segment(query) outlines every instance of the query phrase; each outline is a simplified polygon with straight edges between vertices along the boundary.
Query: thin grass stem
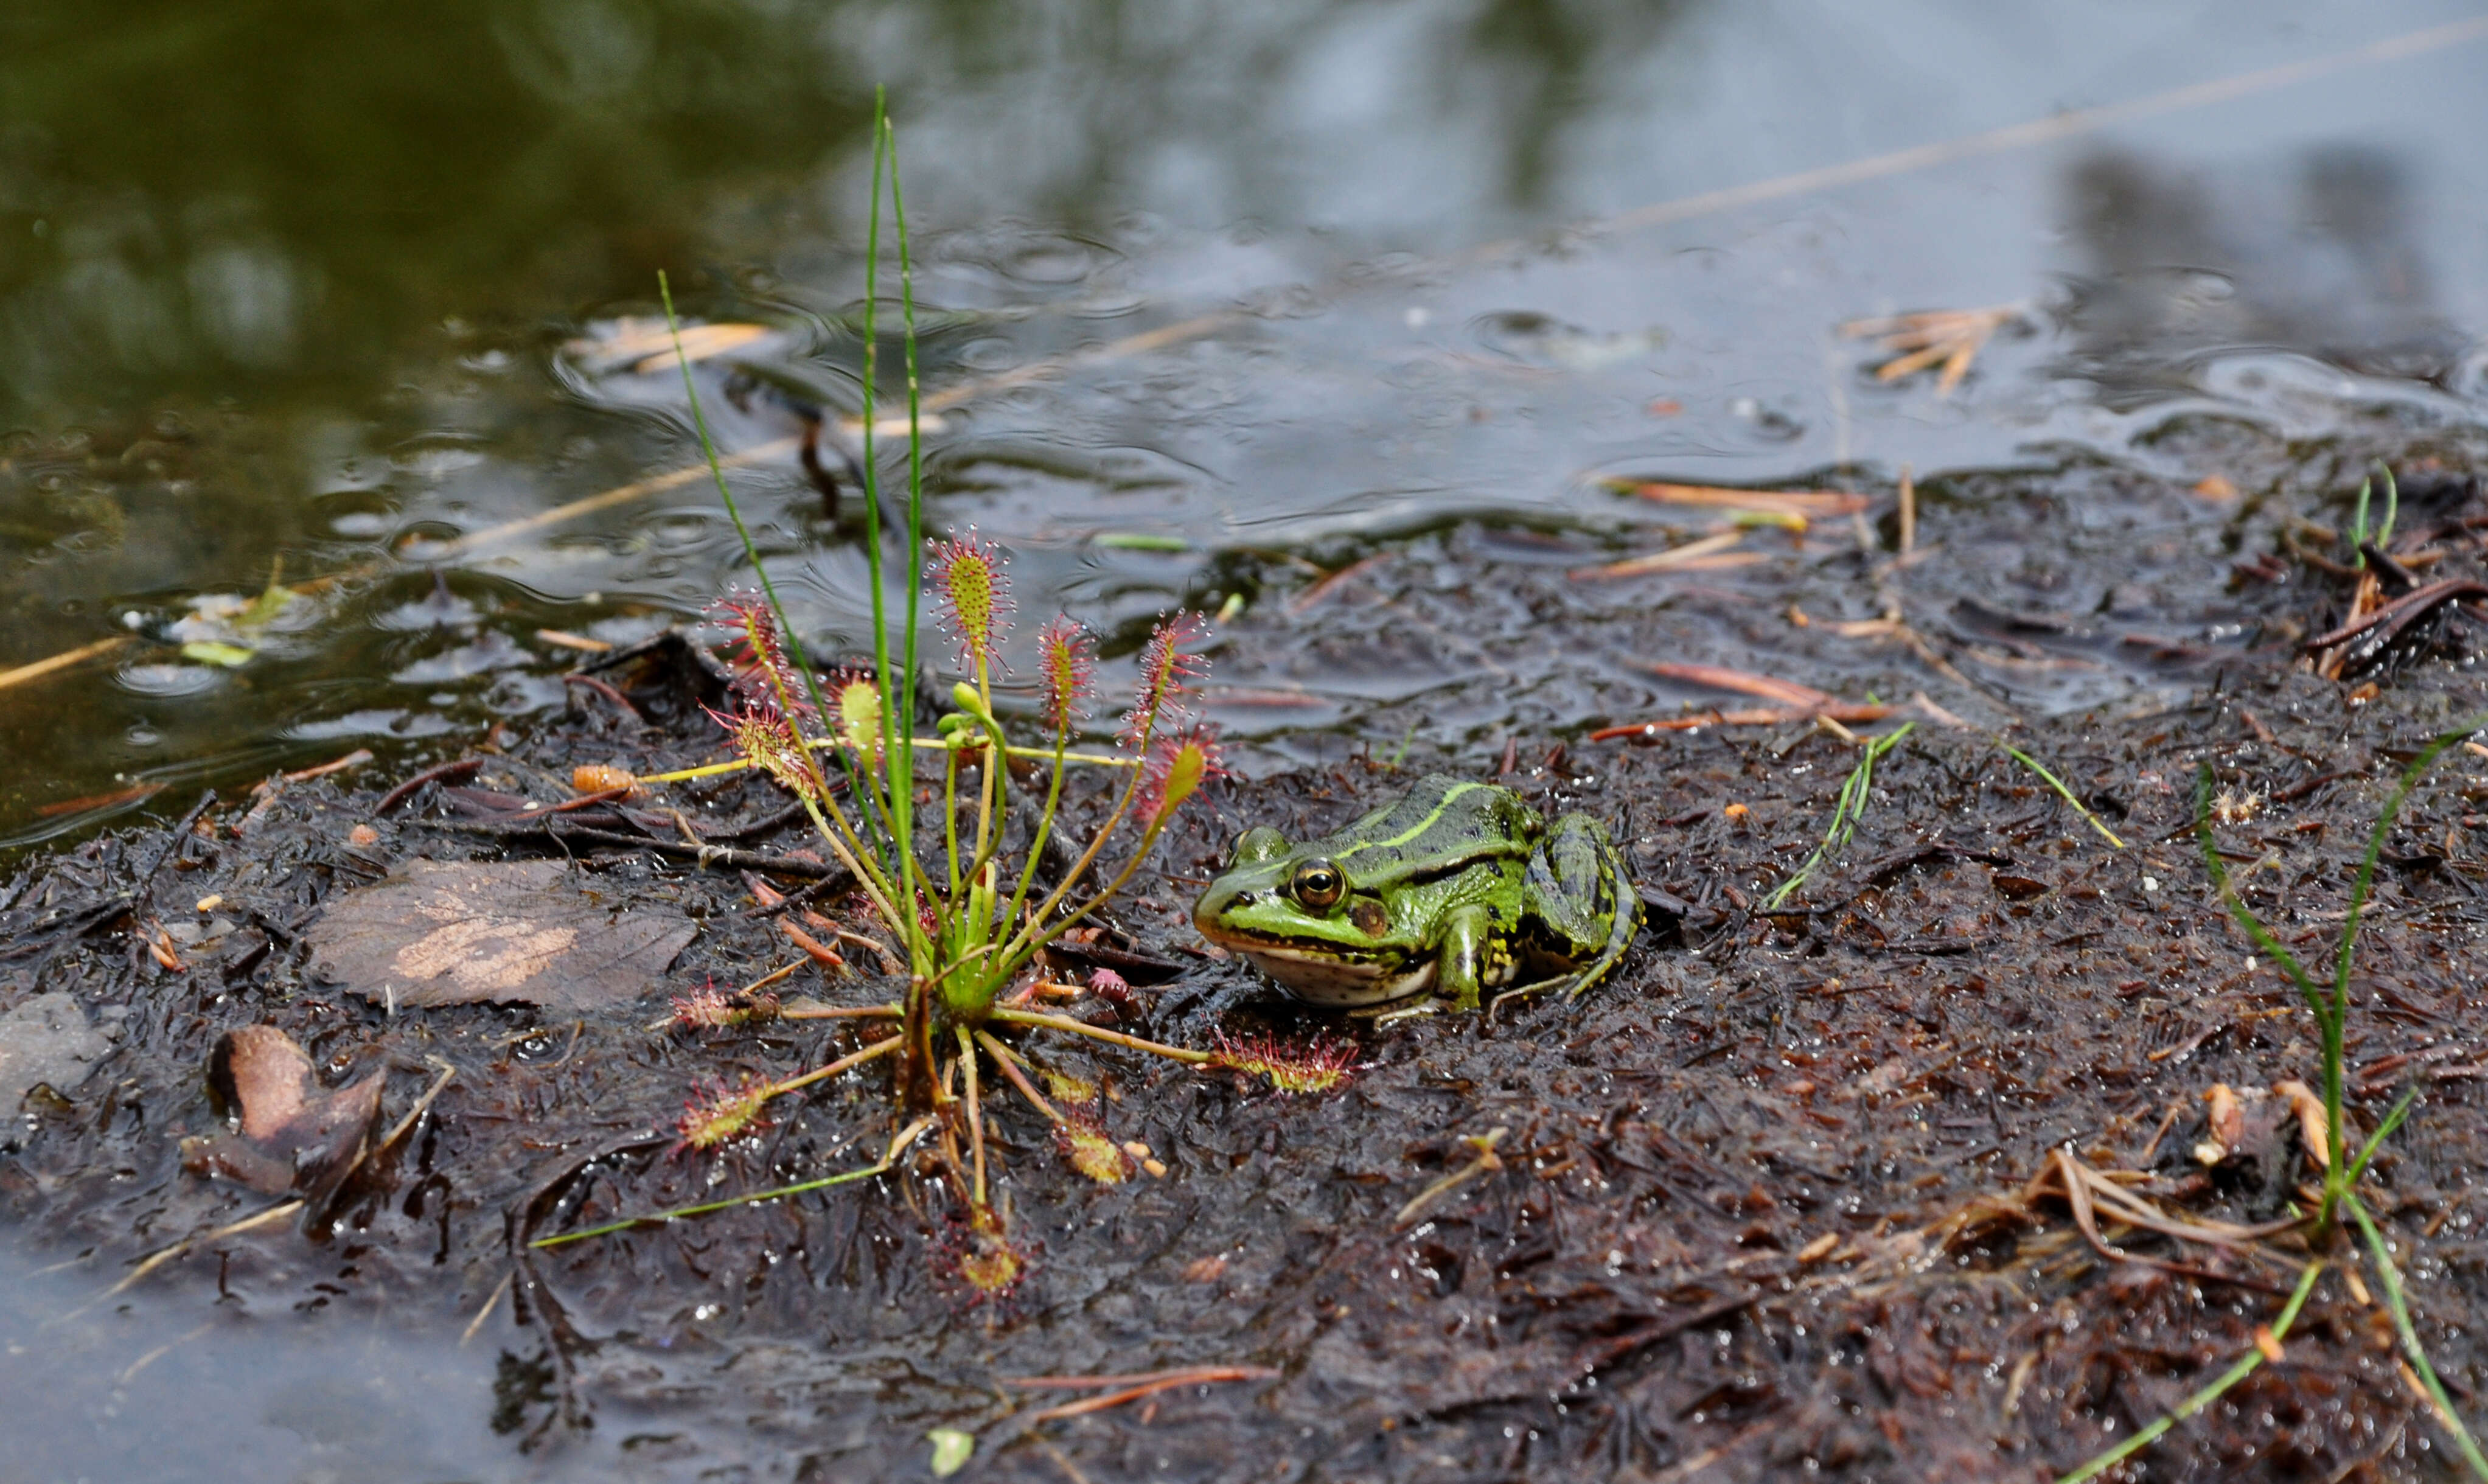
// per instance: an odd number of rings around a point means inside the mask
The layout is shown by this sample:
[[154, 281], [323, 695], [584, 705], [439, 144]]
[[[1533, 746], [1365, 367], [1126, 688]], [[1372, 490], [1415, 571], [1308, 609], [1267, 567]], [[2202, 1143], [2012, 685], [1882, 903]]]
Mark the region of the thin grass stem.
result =
[[[920, 600], [923, 582], [922, 475], [921, 404], [919, 378], [918, 334], [913, 289], [912, 257], [894, 132], [886, 109], [877, 105], [889, 161], [891, 204], [898, 241], [903, 324], [903, 351], [909, 413], [908, 543], [909, 564], [909, 602], [904, 638], [905, 666], [898, 727], [911, 730], [915, 714]], [[898, 749], [903, 760], [895, 775], [900, 798], [912, 797], [913, 751]]]
[[986, 1161], [976, 1047], [968, 1029], [961, 1025], [954, 1030], [960, 1050], [959, 1062], [963, 1068], [966, 1114], [969, 1125], [973, 1162], [973, 1204], [981, 1208], [987, 1202]]
[[[1005, 757], [1032, 760], [1056, 760], [1080, 765], [1131, 769], [1143, 768], [1145, 760], [1100, 754], [1015, 745], [1003, 748]], [[636, 775], [635, 781], [642, 785], [693, 780], [743, 770], [754, 766], [748, 758], [738, 758], [723, 762], [650, 774]], [[912, 738], [911, 744], [918, 749], [952, 751], [951, 744], [943, 738]], [[806, 740], [806, 746], [824, 750], [845, 746], [840, 739], [815, 738]]]
[[2406, 1355], [2437, 1410], [2441, 1422], [2447, 1428], [2474, 1477], [2488, 1481], [2488, 1462], [2458, 1414], [2419, 1342], [2389, 1250], [2381, 1233], [2355, 1194], [2345, 1194], [2342, 1202], [2369, 1247]]
[[[2167, 1433], [2178, 1423], [2201, 1412], [2257, 1369], [2266, 1360], [2263, 1352], [2250, 1349], [2211, 1384], [2189, 1396], [2163, 1416], [2058, 1479], [2055, 1484], [2086, 1484]], [[2270, 1330], [2276, 1341], [2285, 1336], [2306, 1300], [2325, 1264], [2320, 1258], [2308, 1263], [2285, 1306]]]
[[900, 658], [907, 675], [903, 686], [892, 674], [883, 564], [878, 448], [876, 438], [879, 350], [877, 310], [884, 168], [894, 168], [885, 89], [875, 88], [871, 197], [868, 215], [862, 334], [863, 343], [862, 462], [865, 485], [865, 542], [875, 651], [875, 684], [881, 692], [885, 811], [891, 838], [901, 911], [890, 925], [900, 937], [918, 974], [931, 971], [934, 953], [914, 907], [920, 897], [920, 874], [913, 850], [913, 748], [897, 745], [900, 738], [912, 735], [916, 612], [921, 591], [919, 571], [914, 560], [915, 532], [911, 528], [907, 640]]
[[976, 1041], [994, 1057], [999, 1068], [1020, 1094], [1057, 1126], [1066, 1122], [1066, 1118], [1042, 1096], [1016, 1064], [1019, 1058], [1005, 1045], [988, 1031], [979, 1029], [975, 1032]]
[[891, 1036], [811, 1071], [769, 1084], [767, 1096], [773, 1099], [803, 1088], [845, 1072], [895, 1050], [904, 1043], [904, 1036]]
[[531, 1249], [548, 1248], [647, 1225], [664, 1224], [678, 1219], [761, 1202], [778, 1199], [878, 1176], [892, 1168], [899, 1155], [933, 1124], [933, 1119], [919, 1119], [894, 1136], [883, 1159], [871, 1165], [836, 1175], [708, 1202], [620, 1218], [595, 1227], [532, 1240], [528, 1245]]
[[1998, 742], [2006, 752], [2041, 778], [2080, 815], [2085, 821], [2117, 850], [2126, 849], [2125, 843], [2097, 817], [2058, 776], [2027, 753], [2002, 742], [1999, 737]]
[[2406, 1090], [2357, 1155], [2344, 1177], [2347, 1185], [2355, 1187], [2385, 1141], [2405, 1121], [2418, 1095], [2418, 1088], [2415, 1085]]
[[[683, 352], [678, 321], [666, 273], [659, 270], [661, 296], [696, 434], [718, 491], [758, 580], [787, 650], [787, 658], [803, 679], [816, 713], [829, 714], [819, 684], [777, 593], [723, 472], [691, 369], [691, 358]], [[807, 748], [804, 754], [817, 789], [818, 806], [809, 798], [805, 802], [825, 839], [858, 880], [869, 884], [876, 879], [867, 862], [868, 853], [830, 796], [827, 777]], [[780, 713], [791, 716], [797, 712], [783, 692], [783, 679], [773, 674], [770, 683], [780, 691]], [[838, 834], [821, 823], [823, 807], [837, 824]]]
[[1035, 944], [1050, 940], [1078, 924], [1092, 912], [1100, 909], [1125, 886], [1148, 857], [1166, 823], [1163, 815], [1147, 826], [1118, 874], [1102, 889], [1076, 909], [1052, 923], [1031, 946], [1032, 953]]
[[1066, 714], [1058, 726], [1053, 757], [1054, 763], [1047, 797], [1003, 921], [1014, 925], [1020, 921], [1020, 914], [1059, 812], [1065, 777], [1066, 745], [1069, 734], [1069, 718]]
[[[1061, 880], [1039, 904], [1005, 945], [1002, 962], [1013, 965], [1034, 951], [1036, 945], [1053, 939], [1083, 913], [1076, 913], [1060, 922], [1047, 925], [1048, 918], [1097, 859], [1108, 840], [1127, 816], [1145, 775], [1145, 770], [1135, 770], [1116, 804], [1098, 827], [1087, 849]], [[1134, 748], [1136, 755], [1146, 759], [1153, 737], [1156, 718], [1152, 715]]]
[[1158, 1043], [1091, 1025], [1072, 1018], [1006, 1008], [997, 1008], [991, 1012], [991, 1019], [1012, 1023], [1056, 1029], [1197, 1065], [1206, 1064], [1216, 1059], [1214, 1053]]

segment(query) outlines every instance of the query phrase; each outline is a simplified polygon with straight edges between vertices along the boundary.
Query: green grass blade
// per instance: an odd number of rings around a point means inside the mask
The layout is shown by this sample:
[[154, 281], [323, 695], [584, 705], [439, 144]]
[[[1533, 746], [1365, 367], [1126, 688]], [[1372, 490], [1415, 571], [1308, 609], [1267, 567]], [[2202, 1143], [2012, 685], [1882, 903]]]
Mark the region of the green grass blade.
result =
[[[2141, 1429], [2123, 1442], [2060, 1477], [2055, 1484], [2086, 1484], [2168, 1432], [2177, 1424], [2205, 1409], [2261, 1366], [2266, 1357], [2257, 1349], [2240, 1358], [2214, 1382], [2185, 1399], [2167, 1414]], [[2310, 1293], [2324, 1264], [2321, 1259], [2309, 1262], [2282, 1311], [2271, 1328], [2275, 1339], [2285, 1336]]]
[[2321, 1024], [2332, 1013], [2313, 978], [2295, 955], [2276, 938], [2235, 890], [2211, 832], [2212, 770], [2207, 763], [2198, 770], [2196, 806], [2196, 827], [2209, 874], [2219, 895], [2240, 926], [2260, 950], [2281, 965]]
[[2375, 466], [2384, 481], [2387, 501], [2384, 518], [2374, 538], [2374, 543], [2381, 551], [2389, 548], [2397, 517], [2398, 503], [2397, 483], [2389, 465], [2378, 460]]
[[2381, 1233], [2355, 1195], [2345, 1195], [2343, 1203], [2366, 1242], [2377, 1268], [2407, 1358], [2435, 1405], [2442, 1422], [2446, 1424], [2474, 1477], [2488, 1481], [2488, 1464], [2435, 1372], [2417, 1337], [2389, 1248]]
[[2418, 1094], [2418, 1089], [2415, 1084], [2404, 1093], [2361, 1148], [2344, 1178], [2345, 1184], [2355, 1185], [2384, 1142], [2405, 1120], [2415, 1104]]
[[909, 469], [908, 491], [909, 540], [909, 607], [904, 637], [903, 719], [913, 725], [919, 653], [919, 620], [924, 552], [921, 413], [919, 369], [919, 339], [913, 292], [912, 257], [894, 131], [884, 113], [883, 129], [888, 141], [892, 213], [897, 235], [903, 323], [903, 348], [909, 416]]
[[893, 864], [912, 916], [915, 874], [910, 837], [913, 811], [901, 802], [912, 798], [912, 791], [901, 786], [901, 779], [912, 777], [912, 748], [899, 747], [897, 739], [912, 732], [912, 714], [898, 714], [896, 682], [891, 671], [879, 499], [878, 417], [878, 278], [884, 170], [888, 153], [886, 93], [876, 87], [872, 131], [873, 149], [862, 320], [862, 432], [865, 545], [873, 632], [876, 685], [882, 695], [883, 752], [887, 793], [883, 802], [896, 858]]
[[1836, 798], [1834, 814], [1821, 843], [1795, 873], [1765, 898], [1758, 910], [1767, 913], [1778, 908], [1797, 891], [1824, 861], [1853, 835], [1855, 825], [1867, 802], [1875, 763], [1913, 730], [1916, 722], [1908, 723], [1882, 738], [1869, 739], [1859, 761], [1852, 769]]
[[2365, 565], [2364, 555], [2357, 549], [2367, 542], [2368, 534], [2367, 525], [2372, 486], [2372, 478], [2362, 481], [2356, 502], [2352, 530], [2353, 567], [2362, 571]]
[[777, 623], [790, 659], [804, 679], [812, 704], [825, 717], [829, 713], [816, 677], [758, 552], [755, 544], [723, 473], [692, 372], [690, 359], [684, 352], [666, 273], [661, 268], [658, 273], [662, 301], [698, 440], [716, 487]]
[[[2445, 751], [2488, 724], [2488, 715], [2481, 715], [2436, 737], [2405, 770], [2380, 814], [2361, 859], [2336, 951], [2331, 1021], [2325, 1026], [2325, 1097], [2335, 1149], [2342, 1147], [2342, 1067], [2350, 983], [2357, 937], [2372, 887], [2375, 869], [2393, 824], [2423, 774]], [[2347, 1194], [2346, 1175], [2336, 1164], [2327, 1181], [2328, 1209], [2336, 1199]]]
[[2423, 773], [2446, 750], [2488, 726], [2488, 714], [2482, 714], [2433, 739], [2404, 771], [2373, 828], [2356, 880], [2336, 956], [2335, 976], [2336, 994], [2346, 997], [2356, 938], [2363, 910], [2370, 893], [2375, 868], [2394, 822]]
[[2027, 753], [2001, 742], [1999, 737], [1998, 742], [2005, 751], [2043, 780], [2069, 804], [2098, 832], [2119, 851], [2125, 849], [2125, 843], [2097, 817], [2059, 777]]
[[678, 1219], [812, 1191], [868, 1178], [887, 1172], [891, 1166], [891, 1161], [887, 1159], [875, 1164], [829, 1177], [659, 1212], [623, 1218], [595, 1227], [536, 1239], [527, 1244], [531, 1249], [548, 1248], [647, 1225], [665, 1224]]

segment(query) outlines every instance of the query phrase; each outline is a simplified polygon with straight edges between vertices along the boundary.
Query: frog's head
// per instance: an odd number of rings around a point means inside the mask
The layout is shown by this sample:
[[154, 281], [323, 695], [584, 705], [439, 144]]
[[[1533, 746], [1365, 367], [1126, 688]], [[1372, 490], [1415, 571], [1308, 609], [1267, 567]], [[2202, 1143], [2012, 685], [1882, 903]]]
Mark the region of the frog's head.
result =
[[1402, 971], [1417, 942], [1395, 930], [1391, 912], [1378, 891], [1361, 888], [1349, 870], [1315, 848], [1292, 846], [1279, 831], [1264, 826], [1239, 836], [1226, 870], [1209, 883], [1195, 907], [1195, 926], [1210, 941], [1247, 956], [1269, 976], [1309, 1001], [1327, 1004], [1365, 1004], [1395, 998], [1421, 989], [1434, 968], [1431, 957]]

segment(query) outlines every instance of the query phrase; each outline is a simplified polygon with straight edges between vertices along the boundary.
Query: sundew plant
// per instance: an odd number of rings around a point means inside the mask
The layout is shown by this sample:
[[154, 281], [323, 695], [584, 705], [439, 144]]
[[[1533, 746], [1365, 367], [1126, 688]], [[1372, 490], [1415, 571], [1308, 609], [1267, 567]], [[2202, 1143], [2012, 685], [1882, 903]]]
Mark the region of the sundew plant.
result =
[[[679, 357], [699, 440], [759, 584], [721, 605], [736, 640], [734, 696], [717, 717], [741, 760], [792, 794], [891, 940], [905, 989], [890, 1003], [812, 1013], [890, 1022], [891, 1034], [795, 1078], [705, 1088], [683, 1112], [678, 1149], [715, 1149], [759, 1125], [770, 1101], [875, 1058], [893, 1061], [893, 1136], [880, 1164], [718, 1204], [762, 1199], [881, 1173], [916, 1139], [928, 1138], [965, 1215], [948, 1265], [974, 1298], [1006, 1294], [1026, 1266], [991, 1199], [983, 1104], [996, 1075], [1054, 1125], [1059, 1148], [1082, 1174], [1108, 1184], [1129, 1177], [1134, 1162], [1102, 1129], [1092, 1089], [1046, 1073], [1015, 1040], [1047, 1028], [1166, 1057], [1265, 1077], [1284, 1092], [1322, 1091], [1346, 1076], [1344, 1048], [1290, 1049], [1262, 1038], [1202, 1050], [1157, 1044], [1037, 1008], [1039, 953], [1097, 913], [1141, 869], [1179, 807], [1223, 770], [1215, 734], [1191, 712], [1208, 626], [1192, 613], [1163, 618], [1141, 653], [1134, 693], [1108, 753], [1071, 747], [1095, 700], [1095, 640], [1069, 616], [1056, 616], [1037, 636], [1038, 713], [1024, 743], [999, 714], [996, 683], [1014, 612], [1004, 548], [971, 529], [929, 542], [923, 527], [923, 475], [912, 269], [892, 129], [878, 106], [862, 331], [863, 536], [872, 583], [873, 664], [822, 677], [806, 659], [717, 460], [687, 357]], [[876, 427], [878, 272], [885, 177], [896, 235], [908, 411], [904, 611], [889, 611]], [[1111, 802], [1057, 880], [1040, 880], [1040, 865], [1060, 827], [1070, 770], [1084, 766], [1112, 771]], [[916, 737], [920, 617], [927, 597], [956, 676], [935, 737]], [[713, 1024], [778, 1013], [774, 1000], [708, 994], [679, 1002], [686, 1023]], [[546, 1239], [563, 1242], [713, 1208], [704, 1205]], [[1012, 792], [1024, 786], [1040, 802], [1014, 844]], [[675, 323], [670, 290], [660, 275], [669, 327]]]

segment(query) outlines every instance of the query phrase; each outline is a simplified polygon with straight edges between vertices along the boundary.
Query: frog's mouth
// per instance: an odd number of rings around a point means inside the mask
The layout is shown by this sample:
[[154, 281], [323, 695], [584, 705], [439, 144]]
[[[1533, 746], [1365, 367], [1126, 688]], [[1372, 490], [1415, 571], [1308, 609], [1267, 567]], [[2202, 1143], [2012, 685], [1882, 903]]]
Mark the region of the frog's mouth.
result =
[[1268, 976], [1306, 1003], [1332, 1008], [1356, 1008], [1389, 1003], [1426, 991], [1435, 979], [1436, 962], [1431, 956], [1411, 966], [1344, 960], [1333, 956], [1272, 945], [1237, 943], [1233, 946]]

